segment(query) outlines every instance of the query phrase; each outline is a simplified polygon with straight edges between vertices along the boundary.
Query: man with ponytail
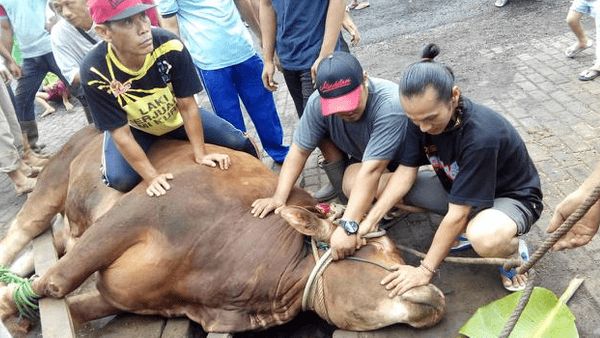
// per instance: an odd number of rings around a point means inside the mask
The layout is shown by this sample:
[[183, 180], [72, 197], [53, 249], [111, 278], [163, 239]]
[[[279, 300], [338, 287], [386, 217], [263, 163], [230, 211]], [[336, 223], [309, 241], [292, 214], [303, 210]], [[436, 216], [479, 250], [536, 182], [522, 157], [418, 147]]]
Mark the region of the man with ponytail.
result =
[[[410, 121], [402, 150], [396, 160], [400, 163], [377, 202], [360, 225], [359, 236], [372, 231], [386, 212], [393, 207], [415, 206], [444, 216], [434, 236], [430, 249], [418, 267], [405, 266], [388, 275], [382, 282], [390, 292], [390, 296], [401, 294], [413, 287], [428, 284], [460, 234], [469, 240], [475, 252], [483, 257], [510, 257], [518, 255], [528, 260], [527, 244], [517, 237], [527, 233], [538, 219], [543, 208], [539, 176], [523, 141], [513, 126], [499, 114], [487, 107], [475, 103], [462, 95], [451, 69], [445, 65], [434, 61], [439, 52], [437, 45], [430, 44], [424, 49], [422, 61], [411, 64], [403, 73], [400, 82], [400, 102]], [[514, 291], [524, 289], [526, 276], [500, 268], [502, 283], [507, 290]], [[417, 170], [422, 165], [431, 165], [433, 170]]]

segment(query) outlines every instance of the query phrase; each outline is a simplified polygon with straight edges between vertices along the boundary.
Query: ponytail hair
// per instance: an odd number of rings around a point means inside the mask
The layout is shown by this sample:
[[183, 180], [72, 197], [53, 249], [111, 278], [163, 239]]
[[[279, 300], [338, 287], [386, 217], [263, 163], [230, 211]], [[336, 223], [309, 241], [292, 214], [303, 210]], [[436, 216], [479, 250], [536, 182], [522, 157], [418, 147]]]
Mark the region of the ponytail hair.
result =
[[421, 61], [409, 65], [402, 73], [399, 86], [400, 90], [400, 95], [404, 97], [410, 98], [417, 95], [422, 95], [429, 86], [436, 90], [439, 100], [443, 101], [447, 101], [451, 99], [455, 78], [451, 68], [441, 63], [433, 61], [440, 52], [440, 48], [435, 44], [431, 43], [425, 46], [422, 52]]

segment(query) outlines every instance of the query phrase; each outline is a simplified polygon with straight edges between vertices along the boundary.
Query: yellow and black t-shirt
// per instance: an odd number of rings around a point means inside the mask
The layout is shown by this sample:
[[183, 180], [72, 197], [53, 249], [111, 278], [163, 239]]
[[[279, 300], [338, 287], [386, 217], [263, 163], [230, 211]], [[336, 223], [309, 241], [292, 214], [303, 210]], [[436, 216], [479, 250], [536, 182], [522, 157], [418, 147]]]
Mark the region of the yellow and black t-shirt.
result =
[[189, 97], [201, 91], [202, 87], [195, 67], [188, 51], [177, 37], [164, 29], [152, 28], [154, 51], [146, 56], [144, 65], [138, 70], [134, 71], [124, 66], [117, 58], [109, 43], [104, 42], [93, 48], [85, 58], [80, 68], [81, 81], [96, 127], [101, 130], [114, 130], [128, 123], [132, 127], [151, 134], [159, 136], [174, 130], [183, 125], [183, 121], [176, 104], [176, 98]]

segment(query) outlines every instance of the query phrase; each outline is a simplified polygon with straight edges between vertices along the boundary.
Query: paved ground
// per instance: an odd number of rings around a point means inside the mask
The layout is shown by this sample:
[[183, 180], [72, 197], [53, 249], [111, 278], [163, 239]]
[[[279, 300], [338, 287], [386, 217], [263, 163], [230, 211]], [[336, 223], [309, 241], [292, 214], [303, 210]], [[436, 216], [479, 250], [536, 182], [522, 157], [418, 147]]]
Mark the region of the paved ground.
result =
[[[452, 66], [457, 76], [457, 83], [468, 97], [492, 107], [509, 119], [525, 140], [542, 178], [546, 210], [540, 220], [526, 237], [532, 249], [544, 238], [544, 231], [555, 205], [569, 192], [576, 188], [598, 162], [600, 117], [600, 82], [582, 83], [575, 76], [593, 62], [593, 51], [586, 51], [575, 59], [566, 59], [562, 52], [574, 40], [563, 21], [569, 1], [557, 0], [536, 1], [514, 0], [504, 9], [494, 9], [491, 0], [419, 1], [373, 0], [369, 9], [356, 13], [355, 18], [363, 33], [363, 42], [354, 51], [370, 75], [397, 80], [402, 69], [409, 63], [417, 60], [423, 43], [436, 42], [441, 46], [440, 60]], [[600, 258], [600, 238], [593, 242], [584, 248], [563, 253], [555, 253], [543, 259], [538, 267], [538, 284], [560, 294], [574, 275], [582, 276], [587, 280], [570, 303], [581, 337], [600, 337], [600, 270], [596, 263]], [[441, 276], [434, 281], [447, 295], [449, 313], [439, 325], [429, 330], [415, 330], [404, 327], [394, 327], [370, 335], [374, 337], [413, 336], [433, 337], [452, 336], [477, 307], [506, 294], [500, 286], [495, 269], [486, 267], [464, 267], [446, 264], [442, 268]], [[398, 242], [426, 251], [439, 218], [427, 214], [412, 216], [399, 222], [389, 233]], [[82, 114], [61, 112], [40, 120], [40, 132], [50, 151], [56, 151], [72, 133], [86, 124]], [[290, 331], [306, 332], [306, 336], [329, 336], [333, 330], [308, 315], [286, 327], [260, 336], [289, 336]], [[0, 224], [5, 223], [17, 212], [25, 197], [17, 198], [6, 175], [0, 175]], [[296, 116], [291, 99], [282, 87], [275, 95], [286, 133], [286, 143], [290, 140]], [[316, 160], [313, 156], [307, 165], [305, 176], [306, 190], [315, 191], [320, 185], [323, 177], [316, 168]], [[589, 31], [593, 26], [587, 19], [584, 24]], [[273, 165], [268, 158], [264, 160], [267, 165]], [[414, 258], [407, 257], [410, 264], [415, 262]]]

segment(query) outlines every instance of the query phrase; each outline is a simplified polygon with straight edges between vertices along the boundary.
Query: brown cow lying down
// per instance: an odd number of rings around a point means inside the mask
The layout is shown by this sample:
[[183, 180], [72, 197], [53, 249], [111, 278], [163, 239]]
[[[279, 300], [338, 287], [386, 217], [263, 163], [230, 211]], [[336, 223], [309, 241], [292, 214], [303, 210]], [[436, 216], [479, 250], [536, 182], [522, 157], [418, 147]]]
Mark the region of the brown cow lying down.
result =
[[[290, 321], [300, 312], [303, 290], [315, 262], [301, 232], [327, 241], [335, 226], [304, 208], [287, 206], [281, 214], [259, 219], [250, 214], [250, 204], [257, 198], [272, 195], [278, 178], [258, 160], [244, 153], [221, 148], [217, 151], [228, 153], [232, 160], [231, 168], [225, 171], [193, 164], [190, 143], [178, 141], [161, 142], [149, 152], [151, 160], [161, 172], [172, 172], [175, 178], [167, 195], [159, 198], [148, 197], [141, 185], [123, 196], [104, 186], [99, 177], [101, 146], [101, 135], [91, 130], [84, 130], [74, 136], [50, 162], [39, 178], [38, 185], [13, 223], [5, 240], [0, 243], [0, 264], [7, 265], [31, 238], [44, 230], [57, 212], [64, 212], [73, 237], [79, 237], [75, 245], [45, 274], [32, 282], [32, 289], [41, 297], [65, 297], [95, 272], [99, 272], [97, 286], [99, 293], [89, 296], [77, 296], [70, 304], [73, 318], [85, 321], [124, 311], [140, 314], [158, 314], [169, 317], [185, 316], [199, 323], [207, 332], [231, 332], [262, 329]], [[397, 323], [405, 323], [417, 327], [432, 326], [440, 320], [445, 310], [444, 295], [433, 285], [415, 288], [398, 297], [390, 298], [379, 282], [388, 272], [376, 265], [344, 260], [330, 264], [323, 274], [324, 305], [326, 312], [315, 310], [319, 315], [337, 327], [349, 330], [370, 330]], [[388, 236], [371, 239], [355, 256], [388, 266], [404, 263], [397, 249]], [[12, 295], [14, 284], [0, 289], [0, 317], [5, 318], [16, 313]], [[314, 205], [315, 201], [303, 190], [295, 189], [290, 198], [289, 205]]]

